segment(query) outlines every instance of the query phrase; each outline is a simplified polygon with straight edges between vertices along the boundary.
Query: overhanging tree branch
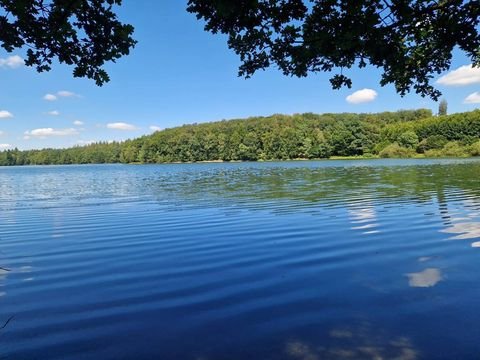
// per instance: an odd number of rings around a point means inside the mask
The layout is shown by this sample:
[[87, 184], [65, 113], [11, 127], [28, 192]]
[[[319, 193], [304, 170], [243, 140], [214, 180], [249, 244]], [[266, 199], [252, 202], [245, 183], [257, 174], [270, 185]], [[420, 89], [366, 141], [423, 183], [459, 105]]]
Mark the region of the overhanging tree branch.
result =
[[119, 58], [129, 53], [136, 43], [132, 37], [134, 29], [131, 25], [121, 23], [112, 9], [114, 5], [121, 5], [121, 0], [53, 0], [49, 1], [39, 0], [26, 0], [22, 1], [6, 0], [0, 0], [0, 7], [7, 15], [0, 18], [0, 44], [8, 52], [27, 47], [27, 54], [26, 65], [33, 66], [40, 72], [50, 70], [53, 60], [73, 66], [73, 74], [77, 77], [86, 77], [94, 80], [98, 86], [110, 80], [104, 68], [105, 63], [114, 62]]
[[[314, 72], [329, 72], [341, 68], [348, 69], [355, 66], [363, 67], [368, 64], [383, 70], [380, 85], [393, 84], [399, 94], [404, 95], [412, 90], [421, 95], [437, 100], [441, 93], [431, 85], [432, 76], [450, 68], [453, 48], [458, 48], [464, 51], [474, 64], [480, 63], [480, 40], [479, 31], [480, 2], [476, 0], [469, 1], [457, 0], [430, 1], [426, 0], [409, 1], [404, 0], [209, 0], [189, 0], [187, 9], [205, 22], [205, 29], [213, 33], [223, 33], [229, 35], [228, 46], [237, 53], [242, 61], [240, 75], [250, 77], [258, 70], [275, 65], [285, 74], [302, 77]], [[331, 80], [333, 88], [352, 85], [351, 79], [341, 73], [333, 76]]]

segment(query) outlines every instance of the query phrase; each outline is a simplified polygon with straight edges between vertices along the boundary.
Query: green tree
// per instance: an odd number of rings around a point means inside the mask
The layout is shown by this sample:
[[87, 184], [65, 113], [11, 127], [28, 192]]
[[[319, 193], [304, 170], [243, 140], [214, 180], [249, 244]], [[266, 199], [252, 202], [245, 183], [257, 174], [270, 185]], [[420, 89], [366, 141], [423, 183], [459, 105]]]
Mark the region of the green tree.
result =
[[403, 147], [415, 149], [418, 145], [419, 141], [418, 137], [414, 131], [408, 131], [399, 136], [398, 140], [398, 144]]
[[8, 53], [20, 48], [28, 47], [26, 65], [33, 66], [40, 72], [49, 71], [54, 60], [74, 67], [73, 73], [74, 77], [86, 77], [94, 80], [98, 86], [110, 80], [103, 67], [106, 62], [114, 61], [122, 56], [127, 55], [134, 46], [136, 42], [132, 37], [134, 29], [131, 25], [120, 23], [113, 9], [115, 5], [121, 5], [121, 0], [24, 0], [20, 1], [10, 0], [0, 0], [0, 44]]
[[406, 157], [413, 156], [417, 153], [423, 153], [427, 156], [463, 156], [479, 154], [480, 124], [480, 110], [438, 117], [432, 116], [425, 118], [425, 112], [417, 110], [404, 110], [397, 112], [387, 112], [376, 114], [331, 114], [319, 115], [315, 114], [275, 115], [268, 117], [254, 117], [246, 119], [187, 125], [156, 132], [154, 134], [123, 142], [103, 142], [66, 149], [49, 149], [20, 151], [16, 149], [0, 152], [0, 165], [115, 163], [157, 163], [223, 160], [276, 160], [327, 158], [331, 156], [353, 156], [375, 154], [385, 157]]
[[441, 116], [447, 115], [447, 111], [448, 105], [447, 101], [444, 99], [442, 99], [439, 104], [439, 106], [438, 115]]
[[403, 95], [412, 90], [422, 95], [437, 99], [442, 94], [429, 83], [433, 74], [448, 70], [451, 64], [452, 50], [458, 46], [476, 65], [480, 65], [480, 43], [479, 26], [480, 8], [478, 0], [447, 0], [435, 1], [335, 0], [189, 0], [187, 10], [206, 22], [205, 30], [228, 35], [228, 46], [240, 56], [241, 64], [238, 74], [249, 77], [257, 71], [274, 65], [279, 67], [284, 74], [302, 77], [311, 72], [322, 72], [339, 71], [330, 79], [334, 89], [352, 85], [351, 79], [345, 75], [345, 70], [355, 66], [362, 68], [368, 65], [382, 68], [381, 86], [393, 83], [398, 93]]
[[393, 143], [384, 148], [381, 152], [380, 150], [379, 156], [383, 158], [406, 158], [410, 157], [414, 155], [414, 151], [412, 149], [408, 149], [404, 147], [402, 147], [397, 143]]
[[432, 135], [424, 139], [419, 143], [418, 148], [419, 152], [424, 153], [425, 151], [432, 150], [437, 150], [443, 148], [448, 141], [443, 135]]

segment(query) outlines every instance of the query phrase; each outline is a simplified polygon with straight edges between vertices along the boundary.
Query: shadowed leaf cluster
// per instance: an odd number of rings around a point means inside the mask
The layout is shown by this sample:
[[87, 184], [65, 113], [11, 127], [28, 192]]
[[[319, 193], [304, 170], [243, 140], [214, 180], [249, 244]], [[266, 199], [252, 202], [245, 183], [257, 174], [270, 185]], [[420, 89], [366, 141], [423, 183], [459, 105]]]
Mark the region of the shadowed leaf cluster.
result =
[[54, 61], [74, 66], [73, 75], [77, 77], [86, 77], [94, 80], [98, 86], [109, 81], [109, 77], [104, 68], [105, 62], [114, 62], [122, 56], [127, 55], [136, 43], [132, 36], [134, 30], [131, 25], [121, 23], [114, 11], [114, 7], [122, 4], [119, 0], [0, 0], [0, 44], [8, 53], [18, 49], [26, 49], [26, 65], [33, 66], [40, 72], [49, 71]]
[[298, 0], [188, 0], [188, 10], [206, 22], [205, 30], [228, 35], [228, 46], [238, 54], [242, 62], [238, 74], [249, 77], [259, 70], [275, 65], [286, 75], [302, 77], [311, 72], [336, 72], [330, 80], [334, 90], [343, 86], [352, 87], [352, 80], [342, 72], [356, 66], [361, 68], [369, 65], [380, 68], [383, 72], [380, 85], [393, 84], [399, 94], [404, 95], [413, 89], [416, 93], [437, 100], [441, 93], [430, 84], [433, 74], [448, 70], [451, 64], [452, 50], [456, 47], [460, 49], [478, 66], [480, 59], [480, 35], [478, 31], [480, 8], [479, 1], [447, 0]]

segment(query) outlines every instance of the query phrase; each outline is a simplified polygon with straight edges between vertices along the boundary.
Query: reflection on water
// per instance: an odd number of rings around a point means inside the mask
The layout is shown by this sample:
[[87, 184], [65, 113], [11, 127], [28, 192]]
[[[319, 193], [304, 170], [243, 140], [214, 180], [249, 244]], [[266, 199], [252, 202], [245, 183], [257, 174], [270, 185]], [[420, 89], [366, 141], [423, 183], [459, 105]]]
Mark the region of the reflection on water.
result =
[[351, 229], [358, 230], [367, 235], [372, 234], [379, 233], [377, 220], [377, 216], [374, 205], [370, 201], [366, 201], [361, 203], [348, 206], [348, 212], [351, 219], [352, 226]]
[[480, 222], [462, 222], [453, 224], [451, 227], [442, 230], [442, 232], [452, 234], [459, 234], [449, 238], [451, 239], [472, 239], [480, 237]]
[[371, 326], [365, 325], [364, 326], [353, 328], [349, 327], [345, 328], [338, 328], [330, 331], [328, 335], [329, 339], [328, 346], [316, 346], [297, 340], [288, 342], [286, 346], [286, 352], [291, 359], [306, 360], [352, 359], [360, 360], [363, 359], [383, 359], [414, 360], [419, 358], [418, 354], [409, 338], [403, 337], [393, 337], [378, 329], [372, 330]]
[[414, 287], [432, 287], [442, 280], [442, 275], [440, 270], [436, 268], [428, 268], [424, 270], [416, 273], [411, 273], [407, 274], [409, 281], [409, 286]]
[[[472, 194], [466, 192], [462, 195], [466, 200], [461, 201], [459, 205], [455, 206], [453, 210], [449, 209], [448, 204], [445, 204], [443, 213], [447, 215], [449, 220], [445, 223], [446, 228], [440, 231], [449, 234], [455, 234], [448, 239], [455, 240], [464, 240], [480, 238], [480, 202], [474, 193]], [[478, 242], [474, 242], [470, 245], [473, 247], [478, 247]]]
[[21, 266], [18, 270], [18, 272], [21, 276], [21, 281], [26, 281], [24, 282], [32, 281], [35, 279], [34, 276], [32, 276], [29, 274], [33, 272], [33, 270], [32, 266]]
[[3, 291], [5, 279], [8, 274], [9, 271], [7, 269], [1, 268], [0, 269], [0, 297], [4, 296], [6, 294], [4, 290]]
[[419, 258], [418, 257], [418, 261], [422, 263], [425, 262], [429, 261], [433, 259], [434, 259], [434, 257], [428, 256], [423, 256]]
[[377, 160], [363, 161], [167, 165], [155, 166], [91, 166], [0, 168], [0, 263], [13, 271], [0, 271], [0, 321], [16, 316], [0, 336], [0, 353], [14, 359], [44, 358], [53, 359], [236, 359], [446, 359], [475, 358], [480, 352], [478, 327], [480, 314], [473, 311], [480, 301], [478, 271], [480, 239], [480, 160]]

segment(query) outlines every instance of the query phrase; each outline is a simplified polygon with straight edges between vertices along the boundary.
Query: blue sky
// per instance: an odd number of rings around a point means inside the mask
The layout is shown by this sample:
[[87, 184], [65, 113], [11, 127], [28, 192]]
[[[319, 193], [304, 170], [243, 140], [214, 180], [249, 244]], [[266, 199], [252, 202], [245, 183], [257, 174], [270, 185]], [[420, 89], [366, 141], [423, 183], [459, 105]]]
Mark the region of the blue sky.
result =
[[[135, 34], [138, 44], [130, 55], [107, 67], [112, 82], [98, 88], [91, 80], [73, 78], [69, 66], [56, 65], [51, 72], [39, 74], [33, 69], [23, 66], [17, 56], [24, 56], [21, 51], [8, 54], [0, 51], [0, 75], [2, 82], [0, 89], [0, 148], [15, 147], [22, 149], [71, 146], [96, 141], [122, 140], [150, 133], [154, 130], [190, 123], [281, 113], [289, 114], [307, 112], [372, 112], [419, 108], [431, 108], [435, 113], [439, 105], [428, 99], [412, 94], [403, 98], [395, 93], [393, 86], [381, 88], [379, 84], [380, 72], [374, 68], [350, 70], [348, 74], [353, 80], [353, 89], [331, 90], [328, 74], [317, 74], [301, 79], [286, 77], [275, 69], [257, 73], [252, 79], [237, 78], [239, 62], [237, 56], [227, 48], [225, 37], [208, 33], [203, 30], [203, 24], [185, 10], [186, 1], [126, 1], [118, 11], [122, 20], [135, 25]], [[464, 67], [451, 74], [437, 85], [448, 101], [450, 113], [472, 110], [480, 106], [480, 71]], [[471, 63], [462, 54], [455, 53], [452, 70]]]

